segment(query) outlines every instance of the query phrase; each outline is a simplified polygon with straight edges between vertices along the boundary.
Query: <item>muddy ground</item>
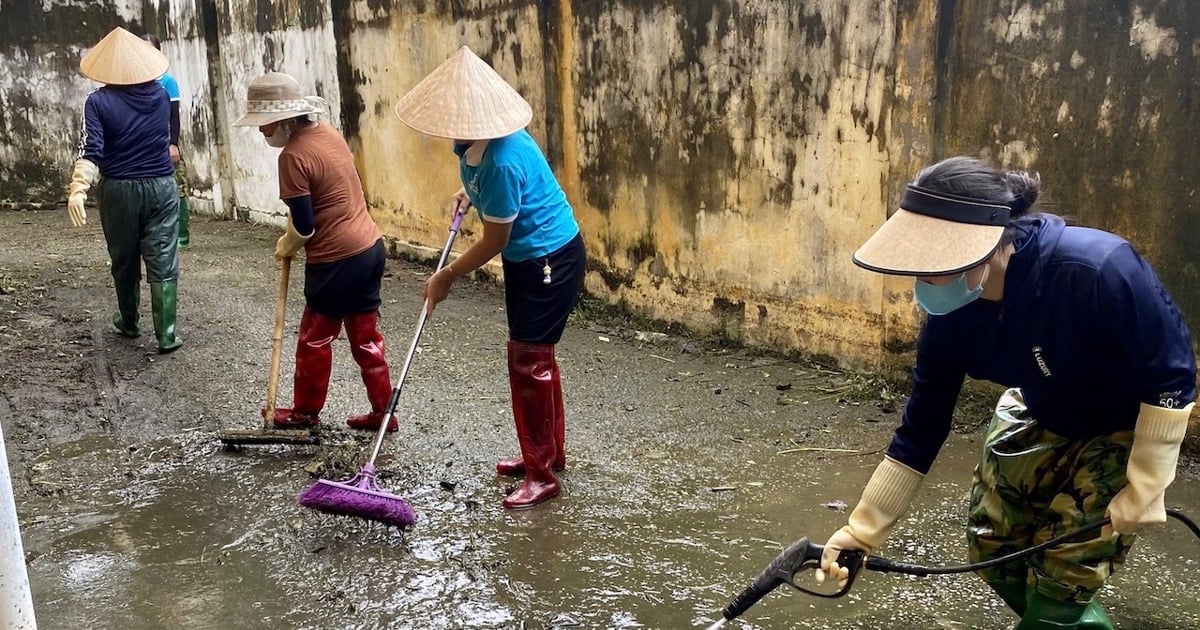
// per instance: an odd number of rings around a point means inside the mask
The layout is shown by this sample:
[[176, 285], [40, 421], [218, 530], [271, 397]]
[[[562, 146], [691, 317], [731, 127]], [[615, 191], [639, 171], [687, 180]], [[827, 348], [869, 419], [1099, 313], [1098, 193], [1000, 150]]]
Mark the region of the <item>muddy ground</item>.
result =
[[[786, 544], [805, 535], [820, 543], [843, 521], [899, 419], [900, 394], [878, 379], [663, 332], [585, 309], [574, 319], [559, 349], [568, 408], [568, 460], [563, 496], [531, 511], [506, 512], [499, 503], [514, 482], [494, 476], [494, 459], [516, 453], [503, 356], [505, 334], [502, 292], [485, 282], [460, 284], [427, 327], [401, 403], [401, 432], [389, 437], [381, 463], [384, 485], [414, 505], [421, 521], [409, 532], [308, 512], [293, 502], [315, 474], [339, 477], [357, 468], [368, 437], [337, 428], [339, 417], [364, 409], [365, 398], [344, 340], [337, 342], [324, 446], [223, 449], [215, 436], [219, 428], [253, 428], [265, 399], [276, 283], [272, 229], [243, 223], [194, 219], [194, 246], [182, 254], [179, 332], [187, 344], [173, 356], [157, 356], [151, 336], [129, 341], [108, 330], [113, 297], [100, 227], [72, 229], [63, 210], [0, 211], [0, 408], [38, 619], [43, 628], [703, 628]], [[1015, 620], [974, 576], [917, 578], [865, 573], [848, 597], [826, 601], [781, 589], [766, 597], [731, 628], [1010, 628]], [[1200, 628], [1200, 543], [1175, 524], [1145, 535], [1127, 566], [1104, 591], [1103, 600], [1121, 629]], [[964, 561], [963, 511], [982, 418], [970, 410], [950, 439], [913, 510], [880, 555], [939, 566]], [[382, 315], [394, 368], [411, 339], [425, 265], [389, 260]], [[292, 281], [279, 402], [287, 403], [302, 284], [298, 272]], [[1187, 460], [1168, 502], [1200, 517], [1200, 489], [1194, 460]], [[144, 296], [143, 323], [149, 329], [148, 296]]]

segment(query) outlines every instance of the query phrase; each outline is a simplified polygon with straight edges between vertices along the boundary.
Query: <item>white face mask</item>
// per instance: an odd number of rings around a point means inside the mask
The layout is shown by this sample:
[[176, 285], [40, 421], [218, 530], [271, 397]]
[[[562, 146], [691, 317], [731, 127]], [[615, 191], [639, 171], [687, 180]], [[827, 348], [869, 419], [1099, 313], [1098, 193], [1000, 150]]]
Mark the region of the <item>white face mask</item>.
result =
[[266, 137], [266, 141], [269, 146], [276, 148], [283, 148], [289, 140], [293, 130], [293, 125], [289, 123], [282, 123], [277, 126], [271, 136]]

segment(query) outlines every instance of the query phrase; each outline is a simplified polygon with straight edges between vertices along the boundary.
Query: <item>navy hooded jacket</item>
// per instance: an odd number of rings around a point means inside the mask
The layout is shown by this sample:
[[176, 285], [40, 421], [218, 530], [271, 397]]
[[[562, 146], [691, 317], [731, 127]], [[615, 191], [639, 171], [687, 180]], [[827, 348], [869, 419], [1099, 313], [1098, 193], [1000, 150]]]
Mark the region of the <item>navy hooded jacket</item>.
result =
[[131, 86], [104, 86], [93, 91], [86, 98], [78, 158], [88, 159], [97, 165], [102, 176], [111, 179], [139, 179], [173, 175], [174, 167], [169, 156], [170, 124], [170, 97], [160, 84], [152, 81]]
[[1125, 240], [1101, 230], [1066, 226], [1059, 216], [1040, 214], [1018, 220], [1019, 233], [1006, 271], [1002, 302], [979, 299], [946, 315], [928, 317], [919, 337], [912, 393], [887, 453], [918, 472], [927, 472], [949, 433], [954, 408], [965, 376], [1022, 389], [1028, 410], [1043, 428], [1066, 438], [1086, 439], [1134, 428], [1141, 403], [1168, 408], [1180, 408], [1195, 400], [1196, 366], [1189, 331], [1179, 311], [1152, 269]]

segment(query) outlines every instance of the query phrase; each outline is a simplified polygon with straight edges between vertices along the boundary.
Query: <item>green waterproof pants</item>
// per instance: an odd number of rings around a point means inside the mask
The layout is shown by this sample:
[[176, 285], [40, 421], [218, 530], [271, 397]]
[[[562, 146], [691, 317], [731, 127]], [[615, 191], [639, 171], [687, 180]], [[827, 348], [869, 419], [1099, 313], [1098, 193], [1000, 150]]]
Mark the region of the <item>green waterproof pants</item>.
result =
[[[143, 262], [150, 285], [175, 284], [178, 279], [178, 189], [173, 175], [133, 180], [102, 179], [97, 187], [96, 197], [103, 231], [107, 245], [118, 306], [114, 324], [124, 335], [136, 336]], [[161, 324], [173, 330], [175, 315], [173, 308]]]

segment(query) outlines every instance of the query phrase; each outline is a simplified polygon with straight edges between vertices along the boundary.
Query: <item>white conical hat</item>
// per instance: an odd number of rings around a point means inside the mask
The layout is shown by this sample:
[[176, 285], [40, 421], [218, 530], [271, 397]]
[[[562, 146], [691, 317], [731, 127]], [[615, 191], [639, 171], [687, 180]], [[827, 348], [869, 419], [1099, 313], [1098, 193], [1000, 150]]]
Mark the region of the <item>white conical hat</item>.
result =
[[527, 126], [532, 118], [532, 109], [529, 103], [491, 67], [467, 47], [463, 46], [403, 96], [395, 106], [395, 112], [403, 122], [418, 131], [433, 136], [461, 140], [480, 140], [504, 137]]
[[81, 59], [80, 70], [84, 75], [98, 82], [110, 85], [133, 85], [156, 80], [168, 71], [169, 64], [167, 58], [150, 43], [121, 27], [116, 27], [101, 40]]

